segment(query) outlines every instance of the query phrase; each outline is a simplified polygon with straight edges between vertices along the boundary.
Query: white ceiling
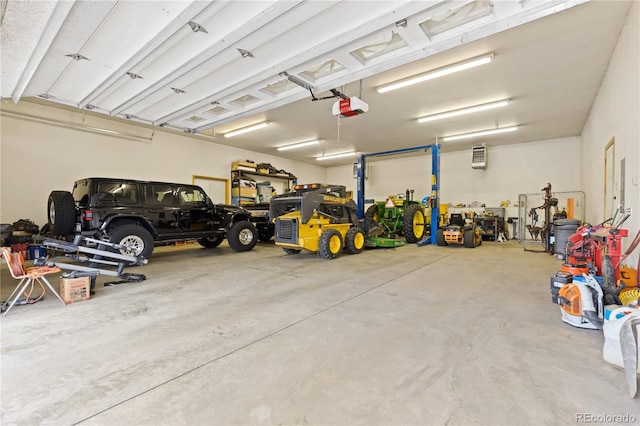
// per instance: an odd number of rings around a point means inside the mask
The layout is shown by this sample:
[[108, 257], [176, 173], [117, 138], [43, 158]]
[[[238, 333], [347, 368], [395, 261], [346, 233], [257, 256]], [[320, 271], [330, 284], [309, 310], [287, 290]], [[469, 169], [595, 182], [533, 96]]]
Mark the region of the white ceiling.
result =
[[[203, 135], [218, 143], [317, 164], [315, 156], [353, 150], [368, 153], [434, 144], [437, 137], [518, 124], [517, 132], [443, 144], [443, 151], [465, 149], [478, 142], [494, 145], [534, 141], [580, 134], [633, 1], [452, 0], [448, 1], [190, 1], [81, 0], [45, 1], [1, 0], [2, 73], [1, 96], [15, 100], [31, 97], [141, 123]], [[376, 92], [376, 86], [488, 53], [494, 53], [493, 63], [383, 94]], [[348, 96], [358, 96], [370, 106], [364, 115], [339, 119], [331, 113], [336, 98], [312, 101], [312, 92], [317, 98], [329, 96], [334, 88]], [[502, 99], [512, 100], [507, 107], [423, 124], [416, 123], [419, 116]], [[225, 132], [263, 121], [269, 121], [270, 127], [230, 139], [222, 136]], [[320, 145], [278, 153], [275, 147], [320, 138]], [[288, 81], [284, 72], [306, 82], [307, 89]], [[353, 158], [323, 162], [327, 165], [351, 163]], [[251, 53], [244, 58], [241, 50]]]

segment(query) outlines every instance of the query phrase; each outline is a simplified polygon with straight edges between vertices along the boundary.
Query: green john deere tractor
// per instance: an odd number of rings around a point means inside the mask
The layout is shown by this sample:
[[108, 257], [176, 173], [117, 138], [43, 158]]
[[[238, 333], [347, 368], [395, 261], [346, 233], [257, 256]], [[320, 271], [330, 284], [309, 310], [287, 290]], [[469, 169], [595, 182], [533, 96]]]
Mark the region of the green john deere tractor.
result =
[[[365, 227], [368, 231], [367, 246], [387, 246], [385, 240], [398, 241], [401, 236], [409, 243], [415, 243], [421, 240], [425, 234], [427, 226], [426, 222], [425, 209], [419, 202], [413, 200], [413, 196], [414, 190], [407, 189], [405, 194], [399, 194], [395, 196], [389, 196], [386, 201], [380, 201], [376, 202], [367, 209], [365, 213]], [[377, 235], [373, 230], [378, 229]]]

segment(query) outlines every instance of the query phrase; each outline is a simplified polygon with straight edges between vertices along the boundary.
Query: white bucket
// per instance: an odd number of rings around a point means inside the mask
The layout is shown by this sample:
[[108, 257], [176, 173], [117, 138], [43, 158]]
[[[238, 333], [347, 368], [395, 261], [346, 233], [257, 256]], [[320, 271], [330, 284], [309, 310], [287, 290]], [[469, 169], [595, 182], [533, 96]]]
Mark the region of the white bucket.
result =
[[[621, 307], [612, 311], [603, 326], [603, 331], [605, 340], [603, 347], [603, 358], [605, 361], [620, 367], [624, 368], [622, 353], [620, 342], [620, 331], [623, 325], [628, 321], [634, 318], [640, 318], [640, 309]], [[640, 350], [638, 347], [638, 340], [636, 340], [636, 352], [638, 355], [638, 365], [637, 372], [640, 373]], [[640, 324], [636, 328], [636, 335], [640, 337]], [[626, 314], [620, 318], [616, 318], [619, 313]]]

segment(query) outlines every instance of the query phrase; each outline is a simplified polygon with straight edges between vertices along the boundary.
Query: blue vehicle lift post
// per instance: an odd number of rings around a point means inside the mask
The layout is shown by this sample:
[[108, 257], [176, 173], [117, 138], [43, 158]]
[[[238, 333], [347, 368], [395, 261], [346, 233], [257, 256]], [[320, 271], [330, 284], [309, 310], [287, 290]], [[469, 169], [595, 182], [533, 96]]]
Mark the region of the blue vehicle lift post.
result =
[[430, 149], [432, 156], [431, 193], [429, 199], [431, 214], [430, 238], [419, 242], [417, 245], [436, 244], [436, 236], [438, 228], [439, 218], [439, 184], [440, 178], [439, 174], [440, 164], [440, 158], [439, 151], [440, 145], [436, 144], [422, 146], [360, 155], [357, 161], [357, 171], [356, 175], [357, 179], [357, 213], [359, 218], [364, 218], [365, 190], [365, 174], [366, 158], [371, 157], [392, 155], [397, 154]]

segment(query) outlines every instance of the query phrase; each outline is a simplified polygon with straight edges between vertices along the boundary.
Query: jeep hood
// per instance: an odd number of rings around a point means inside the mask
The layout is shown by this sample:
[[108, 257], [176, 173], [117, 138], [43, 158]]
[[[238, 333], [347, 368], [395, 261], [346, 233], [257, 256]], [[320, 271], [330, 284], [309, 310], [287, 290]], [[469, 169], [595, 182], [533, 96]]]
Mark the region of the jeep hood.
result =
[[229, 204], [219, 203], [215, 205], [217, 210], [224, 211], [236, 213], [244, 213], [249, 214], [249, 213], [246, 209], [242, 207]]

